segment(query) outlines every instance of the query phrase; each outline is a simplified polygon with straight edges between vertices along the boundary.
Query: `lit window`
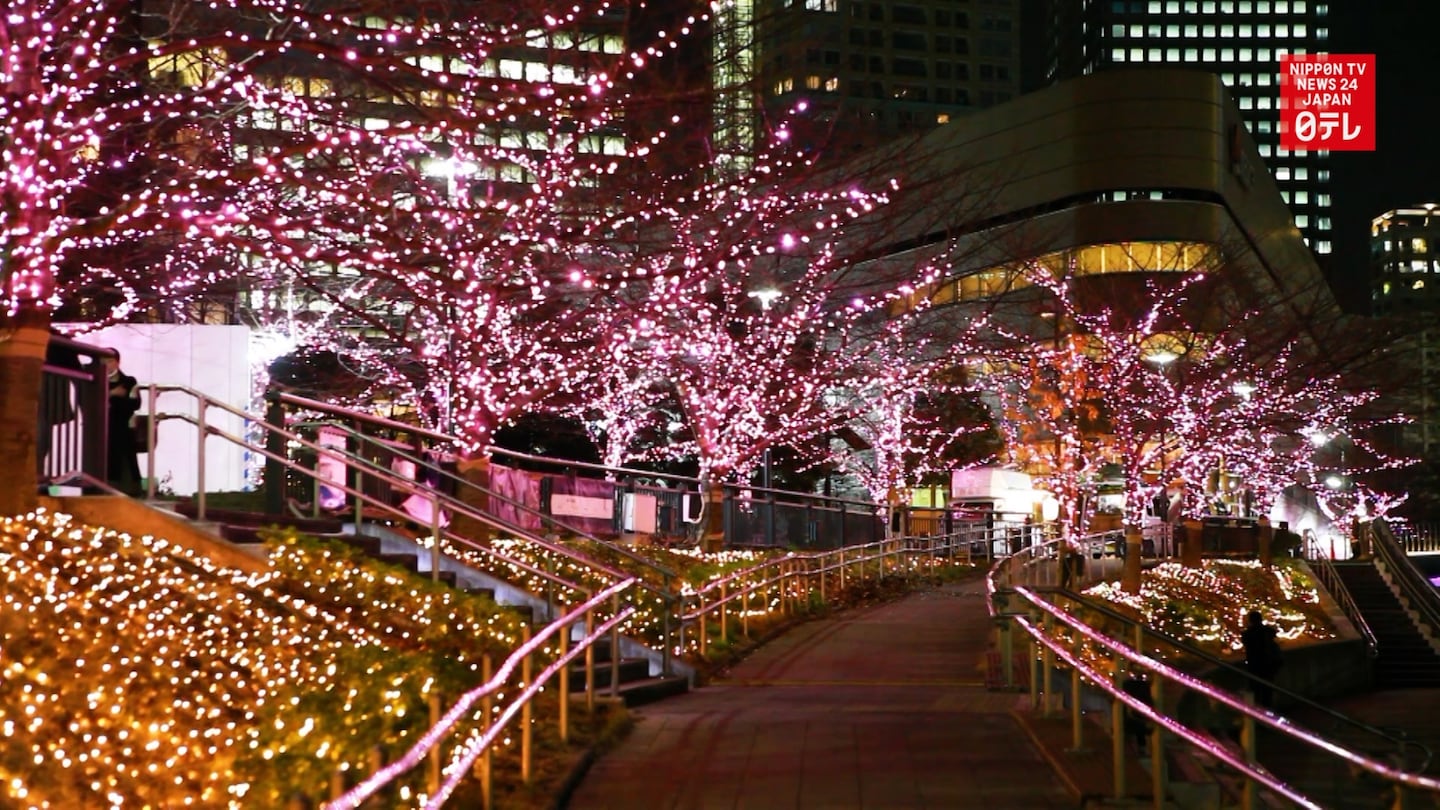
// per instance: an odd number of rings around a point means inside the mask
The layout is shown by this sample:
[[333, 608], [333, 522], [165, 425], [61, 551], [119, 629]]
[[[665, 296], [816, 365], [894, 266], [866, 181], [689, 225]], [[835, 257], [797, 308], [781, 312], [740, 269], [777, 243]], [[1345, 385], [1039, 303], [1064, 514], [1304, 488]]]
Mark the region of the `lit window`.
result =
[[1166, 61], [1171, 62], [1180, 62], [1180, 50], [1172, 48], [1166, 50]]
[[1214, 62], [1216, 59], [1216, 49], [1212, 48], [1207, 48], [1202, 51], [1203, 62]]
[[1422, 254], [1426, 253], [1428, 248], [1426, 240], [1423, 238], [1417, 237], [1411, 239], [1411, 246], [1413, 253]]
[[1272, 99], [1268, 97], [1262, 97], [1258, 99], [1258, 109], [1262, 109], [1267, 110], [1272, 108]]
[[1262, 157], [1270, 157], [1272, 154], [1272, 147], [1268, 144], [1261, 144], [1258, 148]]
[[1233, 62], [1235, 53], [1233, 48], [1225, 48], [1220, 50], [1220, 57], [1222, 62]]
[[1330, 230], [1332, 227], [1332, 221], [1330, 217], [1320, 217], [1318, 221], [1318, 227], [1323, 230]]
[[1123, 38], [1125, 36], [1126, 28], [1123, 24], [1117, 24], [1112, 26], [1112, 36], [1119, 38]]
[[1140, 25], [1131, 25], [1131, 36], [1137, 38], [1143, 38], [1144, 34], [1144, 28]]
[[1271, 36], [1271, 26], [1267, 24], [1262, 24], [1257, 26], [1257, 35], [1261, 38], [1267, 38]]
[[836, 77], [830, 77], [825, 80], [825, 90], [831, 92], [836, 92], [839, 88], [839, 79]]
[[1257, 51], [1257, 60], [1263, 62], [1267, 62], [1271, 60], [1271, 50], [1267, 48], [1262, 48]]
[[1309, 223], [1309, 219], [1308, 215], [1302, 215], [1304, 214], [1295, 216], [1295, 222], [1296, 226], [1302, 228], [1307, 227]]
[[1180, 25], [1166, 25], [1166, 34], [1167, 38], [1179, 38], [1180, 34]]
[[1215, 38], [1217, 29], [1216, 25], [1204, 25], [1202, 29], [1204, 37], [1209, 38]]
[[1254, 108], [1253, 103], [1254, 99], [1248, 96], [1243, 96], [1238, 99], [1239, 107], [1242, 110], [1250, 110]]
[[1321, 182], [1328, 182], [1330, 179], [1330, 170], [1326, 169], [1317, 169], [1317, 180]]
[[1198, 37], [1198, 26], [1194, 25], [1186, 25], [1184, 28], [1184, 35], [1188, 38], [1193, 38]]
[[1162, 3], [1157, 0], [1153, 0], [1148, 3], [1148, 13], [1155, 14], [1162, 13]]
[[1317, 28], [1315, 36], [1317, 40], [1327, 40], [1329, 35], [1329, 30], [1326, 28]]
[[950, 121], [950, 115], [947, 113], [941, 113], [937, 114], [936, 123], [939, 124], [948, 124]]
[[1307, 191], [1301, 190], [1295, 193], [1294, 198], [1294, 202], [1297, 204], [1309, 204], [1309, 195]]
[[1166, 3], [1166, 13], [1173, 14], [1179, 13], [1179, 4], [1178, 0], [1169, 0]]
[[820, 77], [816, 75], [806, 76], [805, 85], [807, 89], [818, 90], [821, 84]]
[[1291, 171], [1289, 167], [1283, 167], [1277, 167], [1275, 174], [1275, 178], [1278, 180], [1291, 180]]
[[1194, 62], [1198, 60], [1198, 53], [1197, 49], [1191, 48], [1185, 49], [1185, 61], [1190, 62]]
[[1331, 195], [1327, 193], [1317, 194], [1317, 199], [1316, 204], [1321, 207], [1327, 207], [1331, 205]]
[[1285, 24], [1276, 25], [1276, 36], [1283, 37], [1289, 37], [1289, 26]]
[[1235, 27], [1229, 24], [1220, 26], [1220, 37], [1229, 38], [1235, 36]]
[[1294, 171], [1294, 176], [1296, 180], [1307, 180], [1309, 172], [1307, 167], [1296, 167]]
[[1294, 13], [1306, 13], [1306, 3], [1302, 0], [1298, 0], [1300, 1], [1294, 2]]
[[1212, 0], [1208, 0], [1203, 3], [1202, 11], [1206, 14], [1211, 14], [1215, 12], [1216, 8], [1216, 3]]
[[1197, 13], [1199, 10], [1199, 3], [1194, 0], [1188, 0], [1184, 6], [1185, 13]]
[[1162, 37], [1162, 27], [1159, 25], [1152, 25], [1147, 27], [1147, 36], [1158, 39]]
[[1144, 53], [1143, 49], [1137, 48], [1130, 49], [1130, 61], [1135, 62], [1144, 62]]
[[1153, 48], [1148, 51], [1148, 61], [1153, 62], [1162, 62], [1162, 50], [1157, 48]]
[[1307, 26], [1303, 24], [1297, 24], [1293, 27], [1294, 35], [1297, 37], [1305, 37], [1307, 34]]
[[1116, 49], [1112, 55], [1113, 60], [1116, 62], [1126, 62], [1126, 53], [1124, 49]]
[[1319, 241], [1317, 247], [1317, 252], [1321, 254], [1329, 254], [1332, 250], [1331, 242], [1327, 241]]
[[1252, 37], [1252, 29], [1250, 25], [1241, 25], [1239, 29], [1239, 35], [1242, 37]]
[[1271, 14], [1271, 3], [1267, 0], [1261, 0], [1257, 5], [1258, 13], [1263, 14]]
[[1276, 3], [1276, 13], [1283, 14], [1289, 13], [1289, 5], [1288, 0], [1282, 0]]
[[1246, 14], [1252, 13], [1252, 2], [1239, 2], [1239, 13]]

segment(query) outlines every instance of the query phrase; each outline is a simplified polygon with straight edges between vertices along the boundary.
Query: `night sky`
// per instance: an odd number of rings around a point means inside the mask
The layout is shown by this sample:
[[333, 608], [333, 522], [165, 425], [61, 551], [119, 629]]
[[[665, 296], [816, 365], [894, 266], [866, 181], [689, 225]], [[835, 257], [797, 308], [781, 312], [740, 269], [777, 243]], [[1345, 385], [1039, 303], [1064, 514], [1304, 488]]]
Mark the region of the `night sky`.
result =
[[1336, 263], [1332, 274], [1342, 295], [1367, 295], [1364, 279], [1370, 219], [1392, 208], [1414, 206], [1428, 201], [1440, 203], [1440, 146], [1437, 142], [1440, 90], [1440, 73], [1435, 66], [1440, 47], [1440, 2], [1429, 0], [1340, 0], [1332, 3], [1332, 53], [1376, 53], [1377, 101], [1377, 151], [1334, 154]]

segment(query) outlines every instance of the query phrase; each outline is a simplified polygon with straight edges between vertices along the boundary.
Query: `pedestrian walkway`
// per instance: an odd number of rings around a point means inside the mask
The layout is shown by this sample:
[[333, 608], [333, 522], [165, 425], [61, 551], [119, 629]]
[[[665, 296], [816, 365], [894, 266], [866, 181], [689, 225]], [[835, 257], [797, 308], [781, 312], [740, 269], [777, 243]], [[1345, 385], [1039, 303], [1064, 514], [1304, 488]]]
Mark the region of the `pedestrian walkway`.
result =
[[571, 798], [569, 810], [701, 810], [980, 808], [1072, 808], [1078, 805], [1012, 713], [1020, 695], [986, 691], [982, 668], [990, 625], [984, 602], [984, 583], [979, 578], [798, 626], [756, 652], [719, 683], [637, 711], [637, 726], [628, 738], [596, 763]]

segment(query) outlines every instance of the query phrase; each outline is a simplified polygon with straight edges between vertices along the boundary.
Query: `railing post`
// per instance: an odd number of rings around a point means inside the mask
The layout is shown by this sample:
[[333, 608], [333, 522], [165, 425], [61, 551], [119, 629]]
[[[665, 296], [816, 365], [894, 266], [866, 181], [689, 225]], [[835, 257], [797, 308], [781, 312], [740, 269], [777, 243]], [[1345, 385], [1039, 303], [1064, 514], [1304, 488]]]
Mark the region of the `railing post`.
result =
[[674, 594], [668, 573], [664, 578], [664, 595], [662, 601], [662, 639], [663, 645], [661, 674], [665, 676], [672, 674], [671, 659], [673, 650], [672, 639], [672, 612], [681, 604], [678, 597]]
[[[441, 524], [439, 498], [438, 493], [431, 492], [431, 534], [432, 546], [431, 553], [432, 581], [439, 581], [441, 562]], [[357, 535], [360, 527], [357, 523]]]
[[[1258, 765], [1256, 757], [1256, 732], [1254, 718], [1248, 714], [1242, 714], [1241, 743], [1246, 760], [1252, 767]], [[1258, 785], [1254, 779], [1247, 774], [1244, 782], [1241, 805], [1244, 810], [1253, 810], [1257, 807], [1258, 799]]]
[[[1126, 735], [1125, 723], [1128, 707], [1118, 696], [1112, 699], [1111, 722], [1112, 752], [1112, 787], [1114, 799], [1121, 800], [1125, 798], [1126, 790]], [[1114, 685], [1123, 694], [1127, 674], [1127, 662], [1125, 658], [1117, 654], [1114, 660]], [[1156, 807], [1160, 807], [1164, 804], [1157, 801]]]
[[[288, 458], [286, 439], [275, 429], [266, 430], [265, 446], [268, 453], [265, 461], [264, 474], [264, 484], [266, 492], [266, 510], [269, 515], [281, 515], [285, 509], [286, 481], [287, 476], [286, 469], [278, 458]], [[285, 429], [285, 409], [283, 403], [277, 398], [268, 401], [266, 411], [266, 423], [273, 428]]]
[[206, 418], [207, 400], [202, 395], [197, 401], [197, 424], [198, 428], [197, 447], [197, 521], [202, 522], [206, 520], [206, 483], [205, 478], [206, 456], [206, 446], [209, 433]]
[[[442, 771], [441, 760], [441, 747], [438, 743], [432, 746], [428, 754], [427, 771], [427, 789], [430, 795], [435, 795], [440, 788]], [[432, 691], [428, 698], [430, 723], [432, 727], [438, 724], [443, 713], [441, 697], [438, 691]]]
[[846, 550], [843, 545], [838, 549], [839, 557], [839, 586], [842, 593], [846, 588]]
[[[486, 749], [477, 760], [475, 766], [481, 786], [483, 810], [491, 810], [493, 805], [492, 762], [493, 745]], [[482, 727], [487, 728], [494, 720], [492, 692], [484, 695], [481, 702]], [[493, 676], [493, 662], [489, 653], [482, 654], [482, 682], [489, 683]]]
[[697, 605], [697, 614], [699, 655], [702, 660], [706, 657], [708, 643], [708, 634], [706, 608], [703, 590], [696, 591]]
[[750, 611], [750, 602], [753, 586], [747, 583], [744, 587], [742, 607], [743, 611], [742, 616], [742, 633], [748, 641], [750, 637], [748, 626]]
[[146, 468], [146, 498], [150, 501], [155, 501], [157, 489], [155, 477], [156, 457], [154, 450], [156, 442], [157, 420], [157, 404], [158, 386], [153, 382], [148, 385], [147, 397], [148, 415], [146, 426], [146, 443], [145, 449], [147, 457]]
[[[1159, 723], [1152, 723], [1149, 743], [1151, 764], [1152, 792], [1155, 798], [1155, 806], [1158, 808], [1163, 806], [1168, 788], [1167, 764], [1163, 749], [1164, 729]], [[1150, 677], [1152, 706], [1158, 714], [1165, 715], [1163, 681], [1155, 672]]]
[[[526, 699], [522, 705], [521, 714], [521, 771], [522, 783], [529, 785], [532, 780], [533, 705], [533, 700]], [[522, 692], [532, 687], [533, 667], [533, 651], [524, 656], [521, 663], [521, 678], [522, 682], [518, 691]], [[532, 633], [529, 624], [522, 626], [521, 645], [529, 644]]]
[[[363, 489], [364, 476], [363, 467], [357, 464], [354, 473], [354, 521], [355, 533], [358, 537], [362, 534], [364, 499]], [[438, 505], [434, 503], [432, 498], [433, 511], [438, 515]], [[357, 447], [357, 455], [361, 448]]]
[[[1038, 640], [1031, 636], [1029, 640], [1029, 655], [1027, 665], [1030, 671], [1030, 702], [1031, 710], [1041, 709], [1043, 714], [1043, 708], [1041, 704], [1041, 681], [1043, 677], [1043, 662]], [[1046, 697], [1048, 701], [1048, 692], [1045, 692]]]
[[[1071, 674], [1071, 693], [1070, 697], [1071, 707], [1072, 752], [1084, 752], [1083, 725], [1083, 714], [1081, 704], [1083, 682], [1079, 667], [1072, 667]], [[1079, 647], [1078, 640], [1075, 647]], [[1075, 652], [1079, 652], [1078, 648]]]
[[[612, 697], [618, 697], [620, 686], [620, 663], [621, 659], [620, 640], [620, 625], [617, 621], [611, 628], [610, 641], [611, 652], [610, 661], [611, 688], [610, 693]], [[612, 594], [611, 603], [611, 614], [612, 618], [619, 615], [621, 608], [620, 593]]]
[[1001, 661], [1004, 683], [1007, 688], [1014, 688], [1014, 632], [1013, 621], [1001, 616], [999, 627], [1002, 662]]
[[[1044, 680], [1043, 689], [1044, 698], [1042, 716], [1047, 718], [1053, 715], [1054, 696], [1051, 681], [1052, 673], [1054, 669], [1054, 652], [1048, 645], [1044, 645], [1042, 653], [1042, 676]], [[1044, 614], [1043, 625], [1043, 633], [1047, 639], [1052, 636], [1053, 626], [1053, 617], [1048, 612]]]
[[585, 653], [586, 701], [587, 712], [593, 715], [595, 708], [596, 685], [595, 666], [594, 611], [593, 607], [586, 611], [585, 620], [585, 636], [588, 642]]
[[720, 627], [722, 643], [728, 643], [728, 612], [727, 583], [723, 581], [720, 584]]
[[824, 552], [818, 559], [818, 570], [820, 597], [822, 603], [828, 603], [827, 590], [828, 564], [828, 552]]
[[[571, 665], [567, 662], [558, 671], [559, 700], [558, 715], [559, 736], [562, 743], [569, 742], [569, 736], [570, 670]], [[559, 634], [559, 657], [563, 660], [568, 653], [570, 645], [571, 626], [567, 624]]]

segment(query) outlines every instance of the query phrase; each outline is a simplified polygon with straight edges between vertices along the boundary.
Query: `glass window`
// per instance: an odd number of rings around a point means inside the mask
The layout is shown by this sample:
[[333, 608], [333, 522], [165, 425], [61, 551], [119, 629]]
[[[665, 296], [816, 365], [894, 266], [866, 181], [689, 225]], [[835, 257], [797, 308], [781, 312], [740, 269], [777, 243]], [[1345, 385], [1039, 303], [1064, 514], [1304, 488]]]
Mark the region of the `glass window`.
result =
[[1113, 60], [1118, 63], [1126, 61], [1126, 53], [1124, 49], [1116, 49], [1112, 56]]
[[1275, 178], [1278, 180], [1287, 180], [1291, 179], [1291, 171], [1289, 167], [1280, 166], [1275, 169]]
[[1416, 237], [1411, 239], [1411, 247], [1413, 252], [1419, 254], [1423, 254], [1427, 252], [1428, 246], [1425, 238]]
[[1264, 38], [1271, 36], [1271, 26], [1267, 24], [1262, 24], [1257, 26], [1257, 36]]
[[1289, 37], [1289, 26], [1285, 24], [1280, 24], [1275, 27], [1276, 36], [1283, 37]]
[[1194, 48], [1189, 48], [1185, 50], [1185, 61], [1190, 62], [1194, 62], [1198, 60], [1198, 51]]
[[1289, 13], [1289, 5], [1288, 0], [1282, 0], [1276, 3], [1276, 13], [1284, 14]]
[[1247, 1], [1248, 2], [1239, 2], [1239, 13], [1247, 14], [1252, 13], [1252, 3]]
[[1216, 37], [1217, 26], [1213, 25], [1206, 25], [1202, 27], [1203, 36], [1207, 38], [1212, 38]]
[[1244, 96], [1238, 99], [1240, 110], [1250, 110], [1254, 108], [1254, 101], [1252, 97]]
[[1132, 48], [1130, 51], [1130, 60], [1133, 62], [1144, 62], [1144, 53], [1143, 49], [1137, 48]]
[[1131, 25], [1131, 36], [1137, 38], [1143, 38], [1144, 34], [1144, 28], [1140, 25]]
[[1202, 50], [1202, 57], [1204, 62], [1214, 62], [1216, 59], [1216, 49], [1212, 48], [1206, 48]]
[[1167, 38], [1179, 38], [1180, 34], [1180, 25], [1166, 25], [1166, 34]]
[[1198, 26], [1194, 25], [1186, 25], [1184, 28], [1184, 33], [1185, 37], [1190, 38], [1198, 37]]
[[1306, 8], [1307, 3], [1302, 0], [1297, 0], [1297, 2], [1294, 2], [1294, 13], [1305, 13], [1307, 9]]
[[1199, 3], [1194, 0], [1188, 0], [1184, 5], [1184, 9], [1185, 13], [1197, 13], [1199, 10]]
[[1332, 244], [1328, 241], [1320, 241], [1317, 245], [1317, 252], [1321, 254], [1328, 254], [1332, 252]]
[[1162, 50], [1157, 48], [1153, 48], [1148, 51], [1148, 61], [1153, 62], [1162, 62]]
[[1331, 195], [1327, 193], [1317, 194], [1317, 198], [1316, 205], [1323, 207], [1327, 207], [1331, 205]]
[[1172, 48], [1166, 50], [1166, 62], [1180, 62], [1180, 53], [1179, 49]]
[[1302, 214], [1295, 217], [1295, 223], [1297, 227], [1304, 228], [1309, 226], [1309, 216]]
[[1258, 13], [1263, 14], [1271, 14], [1271, 2], [1268, 0], [1261, 0], [1257, 4]]
[[1307, 26], [1303, 24], [1297, 24], [1292, 27], [1295, 37], [1305, 37], [1307, 34]]
[[1309, 204], [1309, 192], [1302, 190], [1295, 192], [1294, 201], [1297, 204]]
[[1234, 49], [1229, 48], [1225, 48], [1220, 50], [1220, 59], [1224, 62], [1230, 62], [1234, 61]]
[[1302, 167], [1296, 167], [1294, 171], [1294, 177], [1298, 180], [1308, 180], [1309, 171], [1307, 167], [1300, 166]]
[[1241, 25], [1239, 28], [1239, 35], [1242, 37], [1252, 37], [1252, 29], [1250, 25]]
[[1153, 0], [1148, 3], [1148, 13], [1155, 14], [1162, 13], [1162, 3], [1157, 0]]
[[1235, 27], [1232, 25], [1222, 25], [1220, 28], [1220, 36], [1227, 38], [1235, 36]]

